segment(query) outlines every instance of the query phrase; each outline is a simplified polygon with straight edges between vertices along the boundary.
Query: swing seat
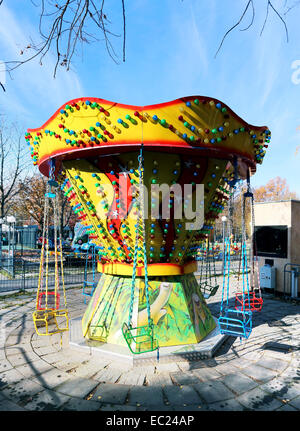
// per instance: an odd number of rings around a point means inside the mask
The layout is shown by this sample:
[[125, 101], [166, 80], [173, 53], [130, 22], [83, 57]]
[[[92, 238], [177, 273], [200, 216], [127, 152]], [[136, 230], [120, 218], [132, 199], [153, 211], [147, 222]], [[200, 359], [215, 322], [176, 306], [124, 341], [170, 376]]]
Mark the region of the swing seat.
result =
[[88, 329], [88, 338], [92, 340], [103, 342], [107, 342], [107, 340], [109, 332], [105, 324], [101, 324], [103, 325], [90, 325]]
[[122, 332], [126, 342], [130, 350], [134, 354], [138, 354], [142, 353], [151, 352], [158, 349], [158, 343], [154, 336], [154, 331], [153, 324], [137, 327], [133, 328], [124, 323], [122, 327]]
[[69, 323], [68, 312], [66, 309], [57, 310], [51, 309], [44, 309], [42, 310], [35, 310], [33, 313], [33, 320], [36, 332], [39, 335], [45, 336], [63, 332], [68, 331], [69, 327]]
[[[84, 281], [83, 285], [83, 289], [82, 293], [85, 297], [84, 299], [84, 303], [86, 303], [86, 297], [92, 297], [94, 293], [96, 286], [96, 282], [92, 281]], [[86, 289], [91, 289], [90, 291], [86, 291]]]
[[[237, 310], [241, 310], [244, 308], [245, 311], [255, 311], [260, 312], [262, 308], [263, 302], [263, 301], [262, 297], [256, 297], [256, 294], [254, 290], [249, 292], [249, 297], [248, 299], [248, 294], [244, 294], [244, 298], [243, 299], [243, 294], [241, 292], [237, 292], [235, 298], [235, 309]], [[249, 302], [250, 299], [250, 304]]]
[[52, 291], [48, 291], [46, 292], [39, 292], [38, 296], [37, 305], [37, 310], [42, 311], [47, 309], [48, 310], [58, 310], [60, 302], [60, 295], [58, 292]]
[[221, 334], [236, 336], [247, 339], [250, 335], [252, 330], [252, 311], [242, 311], [230, 308], [226, 308], [219, 317], [218, 321]]
[[206, 282], [202, 282], [204, 283], [200, 283], [199, 286], [204, 298], [207, 299], [215, 295], [219, 287], [219, 285], [212, 285]]

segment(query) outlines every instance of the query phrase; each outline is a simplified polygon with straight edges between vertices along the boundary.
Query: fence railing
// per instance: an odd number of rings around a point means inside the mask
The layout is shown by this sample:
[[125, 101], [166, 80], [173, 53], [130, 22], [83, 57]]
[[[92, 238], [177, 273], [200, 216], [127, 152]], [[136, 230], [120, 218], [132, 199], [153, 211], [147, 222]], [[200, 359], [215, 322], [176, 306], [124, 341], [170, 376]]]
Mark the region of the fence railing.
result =
[[284, 267], [284, 283], [283, 296], [286, 298], [293, 298], [291, 299], [296, 300], [300, 301], [300, 298], [298, 292], [298, 288], [300, 273], [300, 264], [287, 263]]
[[[223, 254], [219, 253], [214, 256], [207, 257], [200, 256], [197, 260], [198, 268], [197, 273], [201, 272], [201, 266], [202, 268], [202, 272], [206, 272], [207, 268], [204, 267], [210, 265], [210, 270], [211, 274], [219, 276], [223, 274], [224, 268]], [[241, 253], [240, 251], [230, 256], [230, 272], [234, 274], [238, 274], [242, 273], [242, 266], [243, 268], [241, 257]], [[247, 251], [247, 263], [248, 271], [250, 268], [250, 261], [251, 257], [250, 252], [250, 248]]]
[[[37, 288], [38, 284], [40, 261], [40, 250], [34, 250], [24, 255], [18, 255], [13, 257], [8, 255], [3, 255], [0, 259], [0, 292], [21, 290]], [[83, 285], [85, 275], [86, 253], [71, 255], [67, 253], [64, 256], [64, 280], [66, 286], [72, 286]], [[223, 260], [221, 255], [217, 258], [210, 258], [211, 270], [212, 274], [223, 275]], [[241, 273], [242, 267], [239, 252], [235, 255], [231, 256], [231, 273]], [[54, 261], [50, 259], [48, 269], [48, 287], [54, 286], [55, 280], [55, 270]], [[87, 280], [92, 282], [93, 273], [91, 259], [87, 267]], [[198, 261], [198, 269], [197, 273], [201, 272], [201, 264], [208, 265], [205, 258], [203, 262], [200, 258]], [[100, 278], [100, 274], [96, 270], [95, 277], [96, 282]], [[202, 266], [202, 270], [205, 274], [206, 269]], [[250, 258], [250, 252], [246, 256]]]
[[[28, 289], [37, 288], [38, 284], [39, 272], [40, 264], [38, 251], [35, 253], [28, 257], [11, 257], [7, 256], [0, 259], [0, 292], [3, 292]], [[77, 257], [65, 255], [64, 258], [63, 266], [64, 272], [64, 281], [66, 286], [70, 286], [83, 285], [85, 274], [85, 268], [86, 262], [85, 258], [86, 254], [81, 255], [77, 254]], [[54, 261], [49, 261], [48, 270], [48, 286], [50, 287], [54, 286], [55, 280], [55, 266]], [[87, 280], [92, 281], [93, 273], [91, 262], [88, 262], [87, 269]], [[100, 279], [100, 274], [96, 271], [95, 276], [95, 280]]]

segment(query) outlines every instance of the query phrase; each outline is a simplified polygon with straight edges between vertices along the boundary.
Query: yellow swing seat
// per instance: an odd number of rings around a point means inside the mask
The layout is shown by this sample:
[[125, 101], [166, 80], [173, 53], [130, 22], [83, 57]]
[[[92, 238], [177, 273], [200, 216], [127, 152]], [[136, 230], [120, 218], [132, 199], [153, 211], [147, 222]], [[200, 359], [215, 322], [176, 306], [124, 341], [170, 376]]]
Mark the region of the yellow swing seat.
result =
[[92, 340], [103, 342], [107, 342], [108, 335], [109, 333], [108, 329], [105, 324], [101, 325], [90, 325], [88, 329], [88, 338]]
[[[45, 336], [63, 332], [69, 330], [69, 324], [68, 309], [53, 310], [55, 309], [44, 309], [42, 310], [35, 310], [32, 315], [35, 328], [37, 334], [40, 335]], [[43, 329], [41, 332], [41, 327]]]
[[[57, 188], [59, 183], [55, 180], [55, 159], [52, 159], [49, 168], [49, 179], [46, 186], [47, 187], [45, 195], [44, 206], [43, 231], [42, 236], [43, 240], [40, 258], [40, 264], [38, 286], [36, 300], [36, 308], [32, 315], [35, 328], [37, 335], [46, 336], [63, 332], [69, 330], [69, 321], [64, 282], [62, 246], [61, 237], [62, 237], [59, 226], [58, 194], [52, 192], [52, 187]], [[48, 289], [49, 285], [49, 240], [50, 206], [52, 206], [53, 214], [54, 236], [54, 252], [55, 284], [54, 288]], [[59, 274], [59, 259], [60, 261], [60, 268], [61, 278]], [[59, 238], [57, 234], [57, 229], [59, 232]], [[60, 251], [58, 253], [58, 244]]]

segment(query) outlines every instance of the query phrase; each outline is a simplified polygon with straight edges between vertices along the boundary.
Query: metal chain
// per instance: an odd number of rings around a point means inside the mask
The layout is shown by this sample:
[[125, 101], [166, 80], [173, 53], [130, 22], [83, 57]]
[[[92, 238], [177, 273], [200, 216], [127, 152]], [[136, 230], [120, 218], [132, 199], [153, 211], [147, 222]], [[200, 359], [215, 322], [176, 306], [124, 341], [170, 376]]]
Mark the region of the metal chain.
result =
[[[46, 238], [45, 237], [46, 231], [46, 227], [48, 211], [48, 200], [45, 196], [44, 207], [43, 225], [42, 236], [42, 245], [41, 249], [40, 266], [39, 274], [38, 287], [36, 302], [36, 308], [38, 308], [39, 294], [42, 289], [43, 291], [44, 279], [44, 268], [45, 242]], [[47, 192], [48, 184], [47, 184], [46, 188], [46, 192]]]
[[213, 251], [212, 255], [213, 261], [213, 266], [214, 282], [215, 286], [217, 286], [217, 282], [216, 269], [215, 256]]
[[233, 197], [235, 188], [230, 188], [231, 194], [230, 192], [230, 196], [228, 208], [228, 216], [227, 231], [227, 235], [230, 239], [233, 229]]
[[131, 288], [131, 296], [130, 305], [128, 322], [128, 326], [132, 326], [131, 325], [133, 311], [134, 293], [135, 289], [136, 271], [137, 261], [137, 257], [138, 237], [138, 223], [137, 221], [135, 228], [136, 226], [135, 235], [135, 246], [134, 250], [133, 269], [132, 279]]
[[[47, 208], [46, 215], [45, 235], [46, 245], [46, 291], [46, 296], [45, 294], [46, 300], [45, 307], [47, 310], [48, 302], [48, 282], [49, 262], [49, 214], [50, 210], [49, 199], [47, 196], [45, 196], [48, 206]], [[47, 193], [49, 192], [50, 188], [48, 182], [47, 185]]]
[[59, 289], [59, 285], [58, 266], [58, 259], [57, 252], [58, 254], [57, 245], [58, 240], [57, 235], [57, 231], [58, 225], [57, 227], [58, 222], [57, 217], [57, 197], [56, 195], [52, 201], [53, 207], [53, 211], [54, 231], [54, 248], [55, 278], [55, 304], [56, 306], [56, 302], [57, 294]]
[[248, 307], [250, 307], [249, 283], [248, 273], [247, 262], [246, 241], [246, 237], [245, 216], [245, 212], [246, 200], [247, 196], [243, 193], [242, 206], [242, 260], [243, 288], [243, 297], [242, 301], [243, 307], [243, 311], [245, 311], [245, 283], [246, 285], [248, 300]]
[[222, 315], [223, 311], [224, 296], [225, 288], [225, 283], [227, 284], [226, 287], [226, 305], [228, 308], [229, 302], [229, 284], [230, 264], [230, 239], [231, 238], [227, 237], [224, 240], [224, 262], [223, 279], [222, 294], [220, 310], [220, 314]]
[[202, 282], [202, 273], [204, 268], [205, 262], [204, 249], [203, 249], [201, 262], [200, 263], [200, 269], [199, 284], [203, 283]]
[[207, 282], [208, 280], [210, 284], [211, 282], [211, 263], [210, 258], [211, 260], [210, 255], [210, 242], [208, 238], [207, 247], [207, 265], [208, 263], [207, 270]]
[[223, 260], [224, 258], [223, 275], [222, 296], [221, 300], [220, 313], [222, 316], [223, 310], [224, 297], [225, 289], [226, 284], [226, 307], [230, 306], [229, 305], [229, 289], [230, 269], [231, 261], [230, 263], [231, 243], [232, 222], [233, 210], [233, 199], [234, 187], [230, 187], [230, 197], [228, 203], [228, 214], [226, 230], [227, 230], [227, 236], [225, 236], [225, 228], [224, 231], [224, 255]]
[[64, 304], [66, 308], [67, 303], [66, 296], [64, 278], [64, 270], [63, 259], [62, 240], [62, 234], [60, 220], [61, 213], [60, 212], [58, 202], [59, 204], [58, 197], [58, 193], [56, 193], [56, 198], [55, 196], [56, 204], [56, 209], [58, 228], [59, 240], [60, 260], [61, 278], [63, 291], [64, 297]]
[[138, 158], [139, 166], [138, 164], [139, 178], [139, 196], [138, 219], [136, 225], [135, 236], [135, 244], [133, 266], [133, 270], [131, 290], [131, 297], [129, 314], [128, 325], [129, 326], [131, 325], [133, 310], [134, 295], [136, 275], [137, 259], [138, 246], [139, 230], [139, 221], [141, 221], [142, 228], [143, 244], [144, 263], [145, 279], [145, 290], [147, 310], [148, 320], [149, 326], [151, 323], [151, 317], [149, 297], [149, 286], [148, 279], [147, 260], [147, 256], [145, 236], [144, 208], [144, 184], [143, 147], [143, 143]]
[[150, 310], [149, 291], [148, 274], [147, 261], [147, 257], [146, 242], [145, 225], [144, 202], [144, 172], [143, 143], [142, 145], [139, 158], [139, 177], [140, 175], [139, 187], [140, 211], [142, 227], [143, 243], [144, 260], [145, 282], [145, 290], [147, 310], [148, 319], [148, 323], [151, 324], [151, 314]]
[[257, 250], [256, 237], [254, 233], [255, 223], [254, 202], [254, 195], [253, 195], [251, 203], [251, 214], [252, 218], [251, 223], [251, 250], [252, 248], [251, 264], [253, 272], [252, 273], [253, 287], [254, 289], [255, 282], [255, 278], [257, 279], [257, 283], [259, 295], [261, 298], [261, 290], [259, 272], [259, 268], [257, 256]]

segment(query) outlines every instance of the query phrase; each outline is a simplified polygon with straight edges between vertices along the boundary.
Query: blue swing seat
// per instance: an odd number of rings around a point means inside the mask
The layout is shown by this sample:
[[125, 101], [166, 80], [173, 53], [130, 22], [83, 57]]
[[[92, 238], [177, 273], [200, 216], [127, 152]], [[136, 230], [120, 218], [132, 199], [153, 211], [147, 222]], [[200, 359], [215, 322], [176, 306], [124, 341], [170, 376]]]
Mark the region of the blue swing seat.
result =
[[84, 295], [84, 302], [86, 305], [86, 297], [92, 297], [96, 288], [97, 284], [95, 280], [96, 264], [96, 257], [95, 246], [93, 243], [92, 248], [92, 257], [91, 255], [92, 263], [92, 281], [87, 281], [88, 275], [88, 270], [89, 252], [87, 249], [86, 253], [85, 268], [84, 273], [84, 277], [82, 294]]
[[[84, 280], [83, 285], [83, 289], [82, 293], [85, 297], [84, 298], [84, 303], [86, 303], [86, 297], [92, 297], [96, 287], [96, 282], [94, 281], [88, 281]], [[91, 289], [88, 291], [86, 291], [86, 289]]]
[[230, 308], [225, 308], [218, 319], [219, 326], [221, 334], [236, 336], [247, 339], [250, 335], [252, 330], [252, 311], [246, 311], [238, 310]]

